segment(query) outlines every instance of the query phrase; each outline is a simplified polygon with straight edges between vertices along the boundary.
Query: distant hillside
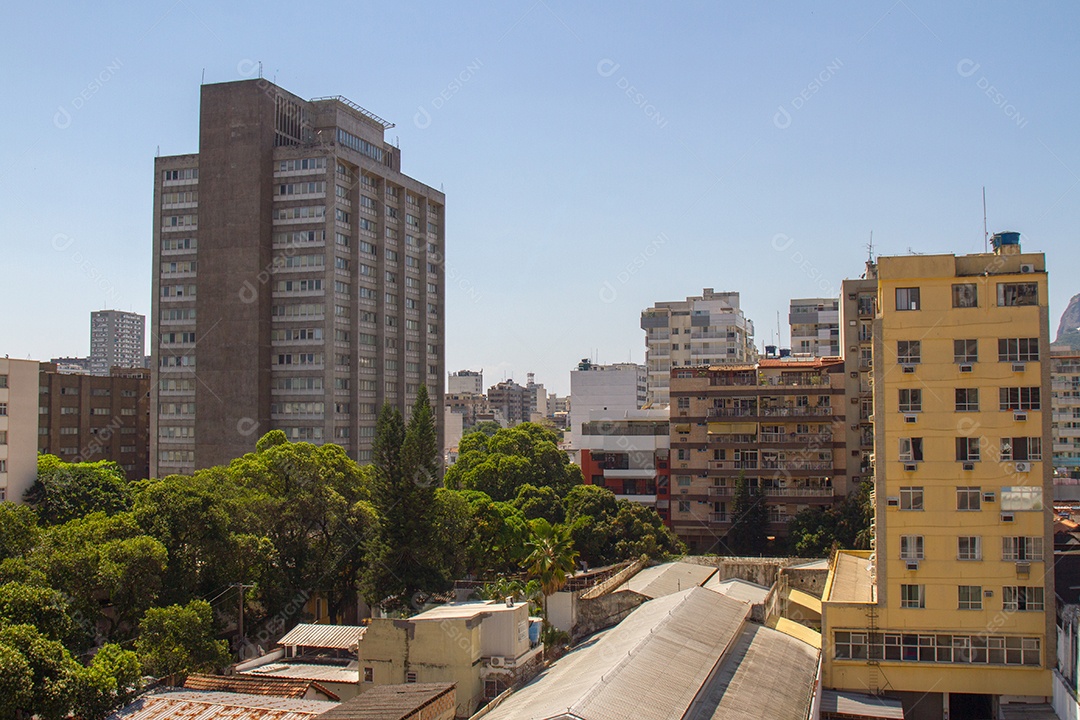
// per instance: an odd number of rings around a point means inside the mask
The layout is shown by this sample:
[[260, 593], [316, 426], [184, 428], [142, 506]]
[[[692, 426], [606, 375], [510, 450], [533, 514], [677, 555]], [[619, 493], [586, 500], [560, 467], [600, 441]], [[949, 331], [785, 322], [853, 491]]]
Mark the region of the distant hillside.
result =
[[1073, 296], [1060, 321], [1054, 345], [1067, 346], [1080, 351], [1080, 294]]

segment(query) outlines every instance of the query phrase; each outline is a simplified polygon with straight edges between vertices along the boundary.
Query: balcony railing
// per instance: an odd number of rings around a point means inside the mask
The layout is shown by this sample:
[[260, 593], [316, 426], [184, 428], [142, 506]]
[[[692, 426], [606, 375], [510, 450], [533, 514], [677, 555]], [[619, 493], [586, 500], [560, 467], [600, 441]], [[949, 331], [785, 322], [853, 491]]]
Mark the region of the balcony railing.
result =
[[817, 416], [830, 416], [834, 413], [832, 406], [795, 406], [748, 408], [710, 408], [707, 413], [707, 417], [794, 417]]
[[[767, 487], [759, 489], [765, 497], [834, 497], [834, 488], [830, 487]], [[711, 497], [732, 497], [735, 493], [735, 486], [710, 486], [707, 493]]]
[[726, 523], [730, 522], [730, 517], [728, 513], [709, 513], [709, 523]]
[[822, 443], [831, 443], [833, 438], [832, 433], [809, 434], [789, 433], [760, 433], [758, 437], [761, 443], [803, 443], [807, 444]]

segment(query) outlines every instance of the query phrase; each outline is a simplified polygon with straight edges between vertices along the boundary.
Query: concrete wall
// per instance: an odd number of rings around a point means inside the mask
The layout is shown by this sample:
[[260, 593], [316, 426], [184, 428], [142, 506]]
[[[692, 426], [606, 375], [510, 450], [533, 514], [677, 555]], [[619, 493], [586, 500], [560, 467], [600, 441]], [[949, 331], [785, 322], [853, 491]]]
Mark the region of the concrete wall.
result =
[[1058, 672], [1054, 671], [1052, 704], [1055, 712], [1060, 720], [1080, 720], [1080, 705], [1074, 692], [1069, 689], [1064, 677]]
[[801, 590], [818, 598], [822, 597], [824, 587], [828, 574], [828, 569], [811, 569], [785, 568], [781, 573], [786, 577], [789, 588]]
[[640, 605], [649, 599], [644, 596], [631, 591], [620, 591], [589, 600], [582, 600], [578, 602], [578, 619], [572, 635], [575, 640], [616, 624], [622, 620]]
[[24, 493], [35, 483], [37, 474], [39, 382], [39, 363], [35, 361], [0, 358], [0, 375], [6, 378], [6, 387], [0, 387], [0, 403], [6, 404], [6, 415], [0, 415], [0, 430], [7, 434], [6, 444], [0, 445], [0, 458], [6, 461], [6, 472], [0, 474], [0, 486], [7, 501], [22, 503]]

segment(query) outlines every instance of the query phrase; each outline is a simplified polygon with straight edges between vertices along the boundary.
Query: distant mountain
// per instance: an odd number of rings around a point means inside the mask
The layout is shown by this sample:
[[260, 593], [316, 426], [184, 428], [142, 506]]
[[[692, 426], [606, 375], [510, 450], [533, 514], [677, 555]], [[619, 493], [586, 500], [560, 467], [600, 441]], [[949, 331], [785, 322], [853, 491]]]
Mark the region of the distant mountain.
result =
[[1056, 345], [1061, 345], [1080, 350], [1080, 294], [1073, 296], [1060, 321], [1055, 342]]

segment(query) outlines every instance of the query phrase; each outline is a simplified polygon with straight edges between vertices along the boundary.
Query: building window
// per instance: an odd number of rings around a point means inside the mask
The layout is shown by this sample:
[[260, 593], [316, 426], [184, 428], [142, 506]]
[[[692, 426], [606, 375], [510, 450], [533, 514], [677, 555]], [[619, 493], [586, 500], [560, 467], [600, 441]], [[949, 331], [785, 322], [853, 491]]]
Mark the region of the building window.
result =
[[959, 664], [982, 664], [1039, 666], [1041, 641], [1039, 637], [1029, 637], [975, 634], [925, 634], [888, 632], [872, 635], [864, 631], [836, 631], [834, 637], [835, 659], [865, 661], [870, 658], [891, 661], [924, 662], [945, 662]]
[[370, 683], [373, 682], [373, 667], [364, 667], [364, 682]]
[[1000, 448], [1001, 459], [1012, 461], [1042, 461], [1041, 443], [1042, 437], [1014, 437], [1001, 439]]
[[903, 584], [900, 586], [901, 594], [901, 608], [916, 609], [920, 609], [925, 608], [925, 594], [923, 585], [915, 585]]
[[896, 288], [896, 311], [920, 310], [920, 289], [916, 287], [914, 288]]
[[899, 438], [899, 460], [902, 462], [919, 462], [923, 460], [923, 438], [919, 437], [917, 438]]
[[8, 388], [8, 375], [4, 374], [0, 376], [0, 388]]
[[977, 294], [977, 285], [973, 284], [954, 284], [952, 287], [952, 299], [954, 308], [973, 308], [978, 307]]
[[963, 610], [982, 610], [982, 586], [959, 585], [958, 588], [958, 609]]
[[1036, 536], [1027, 537], [1019, 536], [1015, 537], [1002, 537], [1002, 561], [1043, 561], [1043, 538]]
[[1040, 357], [1038, 338], [1003, 338], [998, 340], [999, 362], [1021, 362], [1038, 361]]
[[997, 294], [998, 306], [1032, 306], [1038, 304], [1038, 283], [998, 283], [997, 288]]
[[5, 401], [4, 403], [0, 403], [0, 416], [8, 416], [8, 405]]
[[903, 560], [920, 560], [924, 559], [924, 537], [921, 535], [902, 535], [900, 546], [900, 558]]
[[956, 460], [959, 462], [975, 462], [980, 460], [980, 438], [976, 437], [960, 437], [956, 439]]
[[923, 500], [923, 487], [900, 487], [900, 510], [920, 511], [924, 509]]
[[1043, 587], [1005, 586], [1003, 590], [1003, 611], [1044, 611], [1044, 591]]
[[956, 412], [977, 412], [979, 408], [978, 388], [955, 388], [955, 408]]
[[917, 364], [921, 362], [921, 341], [897, 341], [897, 362], [900, 364]]
[[909, 389], [903, 388], [899, 390], [899, 411], [903, 413], [918, 412], [922, 411], [921, 394], [921, 389]]
[[8, 430], [0, 430], [0, 445], [7, 445], [8, 443], [7, 436]]
[[690, 502], [688, 501], [680, 500], [679, 502], [678, 509], [680, 513], [690, 513]]
[[978, 536], [959, 536], [958, 543], [957, 560], [963, 560], [976, 561], [981, 560], [981, 538]]
[[958, 339], [954, 341], [954, 362], [960, 364], [968, 364], [978, 362], [978, 343], [977, 339]]
[[956, 489], [957, 495], [957, 511], [976, 511], [981, 509], [981, 488], [977, 487], [959, 487]]
[[999, 389], [999, 402], [1001, 411], [1012, 411], [1039, 410], [1041, 406], [1040, 395], [1040, 387], [1035, 386], [1031, 387], [1003, 387]]
[[690, 401], [689, 397], [679, 397], [677, 400], [677, 408], [681, 410], [688, 410], [690, 406]]

